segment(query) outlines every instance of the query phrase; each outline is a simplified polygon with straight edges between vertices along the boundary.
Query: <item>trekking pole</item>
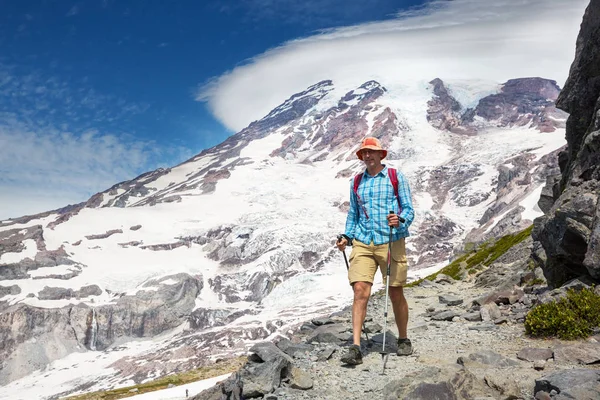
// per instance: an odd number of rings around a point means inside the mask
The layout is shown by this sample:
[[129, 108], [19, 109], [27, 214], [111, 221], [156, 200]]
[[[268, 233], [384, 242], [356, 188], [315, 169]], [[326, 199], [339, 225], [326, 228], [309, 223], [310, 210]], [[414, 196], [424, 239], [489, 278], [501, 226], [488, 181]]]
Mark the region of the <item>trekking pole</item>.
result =
[[[385, 351], [386, 339], [387, 322], [388, 310], [388, 301], [389, 289], [391, 270], [391, 261], [392, 239], [392, 233], [394, 227], [390, 226], [389, 235], [387, 264], [386, 279], [385, 305], [384, 308], [384, 324], [383, 337], [382, 350], [381, 352], [383, 364], [383, 369], [382, 374], [385, 374], [385, 368], [389, 354], [390, 353]], [[394, 214], [394, 210], [389, 212], [390, 215]]]
[[[388, 245], [388, 255], [386, 277], [386, 292], [385, 296], [384, 317], [384, 322], [383, 339], [381, 355], [382, 355], [383, 365], [382, 375], [386, 374], [385, 373], [385, 369], [387, 361], [390, 353], [385, 351], [386, 339], [387, 324], [388, 308], [388, 301], [389, 289], [391, 270], [392, 246], [392, 236], [393, 228], [394, 227], [390, 226], [389, 240]], [[399, 216], [399, 222], [406, 222], [403, 218]], [[392, 215], [395, 213], [391, 210], [388, 214]]]
[[[342, 251], [347, 269], [348, 272], [349, 270], [349, 264], [346, 255], [345, 251]], [[363, 323], [362, 331], [365, 334], [367, 342], [369, 341], [368, 334], [365, 327], [364, 320]], [[337, 236], [338, 242], [344, 237], [342, 235]]]

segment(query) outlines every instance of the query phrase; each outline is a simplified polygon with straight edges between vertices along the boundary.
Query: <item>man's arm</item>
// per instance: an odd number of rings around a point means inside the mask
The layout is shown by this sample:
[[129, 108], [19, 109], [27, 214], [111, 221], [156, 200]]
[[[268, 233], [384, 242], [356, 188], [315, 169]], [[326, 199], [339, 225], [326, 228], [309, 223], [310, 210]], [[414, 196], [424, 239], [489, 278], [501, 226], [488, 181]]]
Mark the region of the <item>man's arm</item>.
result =
[[407, 228], [410, 226], [414, 219], [414, 211], [413, 207], [411, 194], [409, 185], [407, 180], [402, 173], [398, 171], [397, 175], [398, 177], [398, 194], [400, 203], [402, 210], [400, 217], [404, 218], [405, 222], [404, 223]]
[[[345, 231], [344, 235], [350, 239], [349, 242], [355, 238], [355, 231], [357, 227], [358, 223], [359, 213], [358, 215], [359, 209], [358, 202], [355, 194], [353, 190], [354, 181], [351, 179], [350, 186], [350, 205], [346, 220]], [[351, 243], [348, 244], [351, 245]]]

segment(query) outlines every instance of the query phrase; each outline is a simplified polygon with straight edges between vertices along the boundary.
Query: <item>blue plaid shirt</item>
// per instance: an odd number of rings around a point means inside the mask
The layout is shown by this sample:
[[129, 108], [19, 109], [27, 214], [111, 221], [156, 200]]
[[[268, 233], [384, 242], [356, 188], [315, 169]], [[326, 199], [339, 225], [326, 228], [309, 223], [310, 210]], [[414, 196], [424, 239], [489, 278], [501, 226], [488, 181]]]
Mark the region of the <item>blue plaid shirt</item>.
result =
[[[357, 191], [362, 205], [353, 191], [354, 177], [350, 181], [350, 207], [347, 217], [345, 229], [345, 234], [352, 239], [356, 239], [363, 243], [368, 244], [372, 242], [376, 245], [388, 243], [390, 230], [387, 220], [387, 215], [392, 209], [397, 215], [399, 211], [399, 205], [394, 193], [394, 188], [388, 175], [387, 166], [384, 165], [384, 169], [373, 177], [365, 170]], [[398, 184], [398, 193], [402, 210], [399, 216], [405, 219], [404, 223], [400, 222], [399, 228], [394, 227], [392, 231], [392, 242], [410, 236], [408, 229], [414, 218], [414, 212], [409, 185], [403, 174], [397, 170]]]

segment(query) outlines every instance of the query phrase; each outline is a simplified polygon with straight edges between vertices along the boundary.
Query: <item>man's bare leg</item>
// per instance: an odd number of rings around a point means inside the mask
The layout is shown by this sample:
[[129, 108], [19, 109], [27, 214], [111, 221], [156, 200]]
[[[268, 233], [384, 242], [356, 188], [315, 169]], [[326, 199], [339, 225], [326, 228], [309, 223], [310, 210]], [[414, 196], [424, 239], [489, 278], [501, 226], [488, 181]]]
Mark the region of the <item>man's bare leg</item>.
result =
[[407, 338], [407, 328], [409, 313], [409, 307], [403, 292], [403, 287], [389, 287], [389, 293], [393, 308], [395, 317], [396, 324], [398, 329], [399, 337], [401, 339]]
[[362, 327], [366, 316], [367, 306], [371, 291], [372, 284], [368, 282], [356, 282], [353, 284], [354, 298], [352, 309], [353, 344], [360, 346]]

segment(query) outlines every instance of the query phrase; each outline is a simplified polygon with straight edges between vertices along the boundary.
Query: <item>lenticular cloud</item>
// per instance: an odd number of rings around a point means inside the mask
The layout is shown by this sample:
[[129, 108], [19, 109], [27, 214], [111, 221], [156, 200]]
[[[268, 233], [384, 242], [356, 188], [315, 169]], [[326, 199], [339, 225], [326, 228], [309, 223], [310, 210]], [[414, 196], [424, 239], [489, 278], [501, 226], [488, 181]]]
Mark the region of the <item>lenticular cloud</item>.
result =
[[200, 101], [207, 101], [212, 112], [226, 127], [237, 131], [260, 118], [291, 95], [323, 79], [331, 79], [341, 90], [354, 87], [372, 78], [387, 86], [423, 86], [432, 78], [482, 80], [500, 83], [512, 78], [538, 76], [555, 80], [562, 88], [574, 54], [577, 33], [588, 0], [457, 0], [449, 2], [435, 0], [423, 8], [400, 13], [393, 20], [330, 29], [311, 37], [288, 42], [253, 58], [246, 63], [210, 81], [199, 89], [196, 98]]

